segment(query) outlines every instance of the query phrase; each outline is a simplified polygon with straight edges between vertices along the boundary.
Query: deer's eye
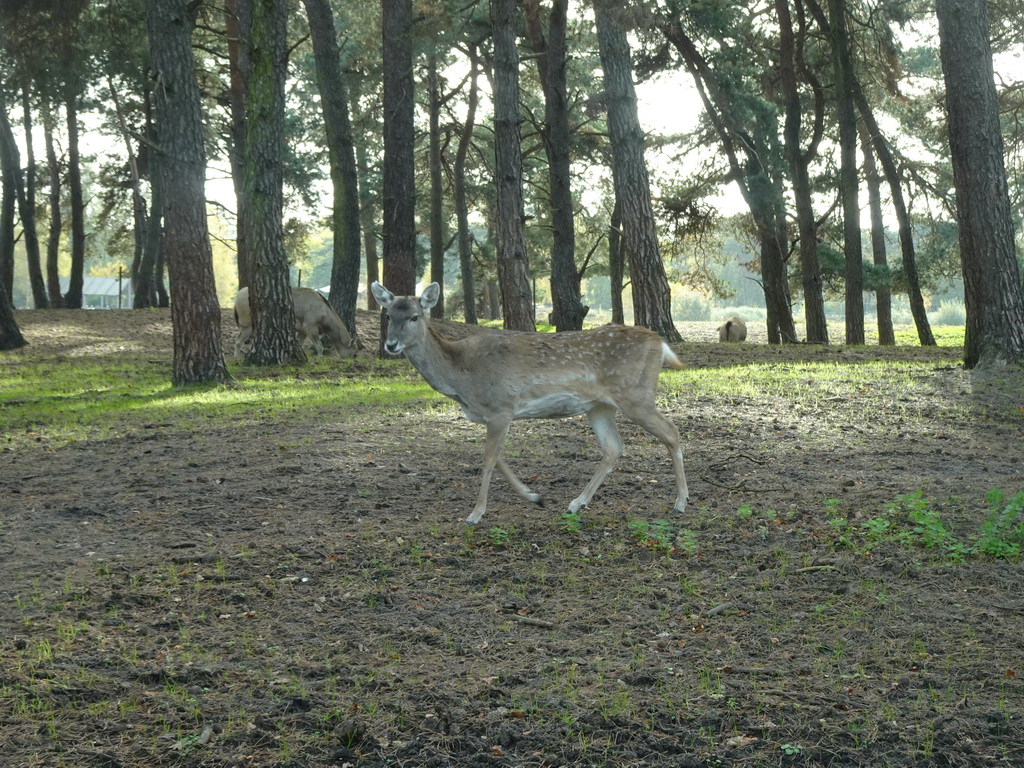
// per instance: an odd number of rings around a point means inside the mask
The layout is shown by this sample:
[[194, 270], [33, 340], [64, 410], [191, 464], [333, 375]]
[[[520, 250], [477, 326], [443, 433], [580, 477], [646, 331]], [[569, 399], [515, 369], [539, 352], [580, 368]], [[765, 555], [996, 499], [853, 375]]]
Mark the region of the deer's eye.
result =
[[413, 315], [409, 317], [409, 322], [414, 323], [418, 321], [419, 319], [419, 315]]

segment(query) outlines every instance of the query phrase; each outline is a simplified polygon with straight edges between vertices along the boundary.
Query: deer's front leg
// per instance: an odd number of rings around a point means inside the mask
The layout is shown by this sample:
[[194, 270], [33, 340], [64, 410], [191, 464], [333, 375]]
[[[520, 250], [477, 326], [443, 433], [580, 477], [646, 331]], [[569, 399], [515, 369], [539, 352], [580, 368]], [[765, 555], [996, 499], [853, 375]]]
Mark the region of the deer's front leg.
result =
[[510, 420], [493, 420], [487, 423], [487, 433], [480, 489], [476, 506], [465, 522], [472, 524], [478, 523], [485, 513], [490, 481], [494, 468], [498, 464], [501, 452], [510, 427]]

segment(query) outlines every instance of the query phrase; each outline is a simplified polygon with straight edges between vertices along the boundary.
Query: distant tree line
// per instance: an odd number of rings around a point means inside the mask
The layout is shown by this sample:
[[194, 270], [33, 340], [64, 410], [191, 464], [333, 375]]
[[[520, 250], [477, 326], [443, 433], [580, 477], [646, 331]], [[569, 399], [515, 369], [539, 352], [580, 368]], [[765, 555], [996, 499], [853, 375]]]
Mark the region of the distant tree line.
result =
[[[254, 332], [249, 363], [276, 364], [304, 357], [293, 328], [284, 212], [307, 210], [333, 232], [330, 302], [353, 332], [360, 273], [382, 280], [396, 293], [412, 293], [420, 274], [444, 283], [448, 259], [459, 274], [433, 312], [475, 319], [500, 314], [507, 328], [534, 329], [534, 284], [547, 279], [556, 330], [579, 329], [588, 314], [580, 284], [586, 276], [609, 275], [613, 318], [621, 322], [627, 290], [635, 322], [678, 341], [671, 314], [670, 283], [721, 290], [707, 259], [721, 221], [712, 200], [726, 185], [739, 190], [747, 210], [741, 221], [756, 250], [748, 265], [763, 290], [770, 343], [798, 342], [793, 306], [802, 304], [806, 341], [829, 343], [824, 301], [838, 291], [845, 297], [845, 342], [864, 343], [864, 292], [874, 292], [879, 341], [892, 344], [891, 295], [906, 292], [921, 344], [934, 344], [923, 298], [943, 257], [957, 254], [965, 288], [967, 366], [1024, 361], [1024, 292], [1017, 253], [1024, 188], [1006, 180], [1022, 178], [1022, 82], [995, 79], [992, 54], [1019, 54], [1024, 46], [1024, 10], [1006, 0], [938, 0], [934, 3], [848, 0], [758, 0], [752, 4], [639, 0], [438, 2], [329, 0], [118, 0], [6, 0], [0, 11], [0, 349], [23, 345], [10, 302], [16, 250], [24, 254], [33, 306], [79, 308], [91, 241], [125, 257], [139, 307], [171, 305], [175, 332], [174, 382], [230, 380], [223, 361], [207, 219], [212, 211], [234, 223], [238, 286], [249, 286]], [[637, 83], [683, 76], [696, 88], [697, 103], [665, 103], [665, 111], [701, 111], [698, 126], [670, 136], [646, 134], [638, 112]], [[211, 168], [222, 168], [234, 186], [232, 202], [206, 198]], [[903, 31], [912, 29], [929, 42], [908, 47]], [[941, 231], [958, 233], [937, 249], [928, 244]], [[63, 292], [57, 276], [66, 260], [71, 281]]]

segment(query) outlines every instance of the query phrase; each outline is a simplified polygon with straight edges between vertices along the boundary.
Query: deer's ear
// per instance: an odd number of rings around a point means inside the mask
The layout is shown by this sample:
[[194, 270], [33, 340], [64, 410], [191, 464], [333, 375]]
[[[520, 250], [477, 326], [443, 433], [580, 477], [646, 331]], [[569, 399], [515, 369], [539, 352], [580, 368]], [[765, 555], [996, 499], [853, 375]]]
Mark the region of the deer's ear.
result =
[[395, 298], [393, 294], [377, 281], [374, 281], [371, 285], [371, 291], [377, 302], [381, 306], [386, 309], [392, 304]]
[[440, 296], [440, 287], [438, 283], [434, 282], [425, 288], [422, 295], [419, 300], [420, 305], [424, 311], [431, 309], [437, 302]]

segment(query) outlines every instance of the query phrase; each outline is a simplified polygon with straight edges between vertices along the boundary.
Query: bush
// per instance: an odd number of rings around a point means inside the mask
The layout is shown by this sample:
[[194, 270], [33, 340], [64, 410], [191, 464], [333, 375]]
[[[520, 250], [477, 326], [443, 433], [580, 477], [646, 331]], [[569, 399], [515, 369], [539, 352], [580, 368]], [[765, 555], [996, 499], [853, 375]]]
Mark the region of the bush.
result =
[[966, 322], [966, 315], [965, 306], [962, 301], [950, 300], [944, 300], [940, 302], [939, 309], [929, 313], [929, 321], [932, 325], [939, 326], [963, 326]]

